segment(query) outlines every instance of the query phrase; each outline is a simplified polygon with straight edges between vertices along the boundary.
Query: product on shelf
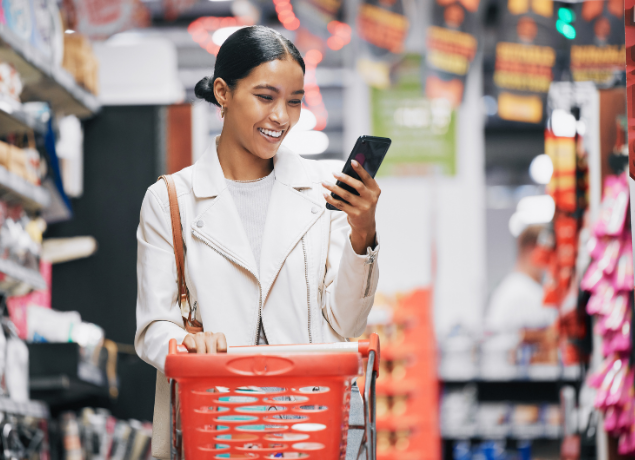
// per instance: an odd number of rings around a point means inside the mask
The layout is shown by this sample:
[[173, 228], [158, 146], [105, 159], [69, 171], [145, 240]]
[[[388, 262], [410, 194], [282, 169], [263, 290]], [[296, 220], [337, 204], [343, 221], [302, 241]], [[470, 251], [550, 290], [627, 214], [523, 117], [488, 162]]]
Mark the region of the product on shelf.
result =
[[471, 445], [469, 441], [461, 440], [453, 443], [452, 450], [452, 458], [455, 460], [470, 460], [474, 459], [495, 460], [505, 460], [509, 459], [518, 460], [531, 460], [532, 447], [530, 442], [526, 441], [520, 441], [513, 447], [506, 446], [505, 441], [499, 440], [491, 440], [485, 441]]
[[23, 87], [19, 74], [15, 68], [10, 64], [4, 62], [0, 62], [0, 99], [7, 102], [12, 101], [18, 104], [20, 103], [20, 97]]
[[64, 440], [61, 453], [65, 459], [76, 458], [82, 460], [151, 460], [150, 443], [152, 432], [151, 423], [134, 420], [118, 420], [110, 414], [108, 410], [102, 409], [83, 408], [78, 415], [72, 412], [63, 413], [61, 421]]
[[588, 249], [592, 260], [581, 282], [581, 288], [591, 294], [585, 308], [588, 313], [595, 316], [595, 331], [602, 336], [602, 353], [605, 359], [601, 367], [589, 376], [587, 384], [598, 389], [594, 406], [604, 413], [604, 427], [607, 432], [619, 437], [619, 454], [635, 454], [635, 416], [634, 371], [632, 364], [633, 274], [633, 260], [631, 231], [628, 218], [629, 200], [629, 191], [626, 173], [617, 176], [608, 176], [605, 181], [604, 194], [598, 219], [593, 228], [593, 235], [588, 242]]
[[[430, 311], [431, 305], [430, 292], [425, 290], [414, 291], [390, 297], [380, 294], [376, 296], [374, 309], [368, 323], [367, 333], [375, 332], [379, 335], [382, 347], [380, 370], [376, 388], [377, 400], [377, 459], [382, 460], [415, 460], [440, 458], [440, 440], [438, 406], [438, 386], [436, 348]], [[358, 379], [358, 385], [363, 389], [363, 379]]]
[[98, 94], [98, 62], [88, 39], [84, 36], [75, 32], [74, 34], [66, 34], [64, 37], [64, 54], [62, 66], [74, 76], [77, 83], [83, 86], [94, 94]]
[[12, 173], [22, 178], [35, 185], [40, 185], [42, 174], [40, 163], [40, 156], [36, 149], [30, 146], [25, 149], [0, 141], [0, 165]]
[[504, 439], [510, 437], [516, 439], [558, 439], [562, 434], [562, 412], [559, 404], [549, 403], [512, 403], [503, 401], [499, 402], [478, 402], [477, 389], [473, 384], [468, 384], [461, 387], [444, 390], [441, 402], [441, 429], [444, 439], [465, 439], [470, 438], [493, 439]]

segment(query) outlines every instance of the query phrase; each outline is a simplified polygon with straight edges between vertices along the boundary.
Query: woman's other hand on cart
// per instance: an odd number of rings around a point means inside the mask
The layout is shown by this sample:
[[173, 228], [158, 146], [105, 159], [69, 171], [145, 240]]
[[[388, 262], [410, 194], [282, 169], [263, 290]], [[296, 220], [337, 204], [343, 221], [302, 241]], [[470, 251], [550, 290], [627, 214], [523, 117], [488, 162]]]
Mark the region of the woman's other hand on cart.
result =
[[227, 353], [227, 344], [225, 335], [221, 332], [215, 333], [207, 331], [209, 332], [200, 332], [193, 334], [189, 334], [183, 339], [183, 344], [187, 349], [189, 353], [208, 354], [223, 353]]

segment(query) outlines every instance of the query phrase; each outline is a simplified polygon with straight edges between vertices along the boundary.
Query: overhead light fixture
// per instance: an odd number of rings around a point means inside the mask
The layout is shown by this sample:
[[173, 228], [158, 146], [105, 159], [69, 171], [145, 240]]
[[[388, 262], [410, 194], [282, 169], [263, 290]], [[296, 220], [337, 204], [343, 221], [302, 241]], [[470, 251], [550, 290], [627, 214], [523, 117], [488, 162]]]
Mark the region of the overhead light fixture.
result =
[[[194, 41], [202, 48], [211, 54], [216, 55], [220, 48], [220, 44], [222, 44], [229, 35], [242, 27], [252, 25], [252, 21], [248, 18], [238, 17], [212, 17], [201, 17], [193, 21], [188, 27], [188, 31]], [[224, 29], [231, 29], [220, 34], [216, 36], [216, 32], [220, 32]]]
[[307, 131], [298, 131], [292, 130], [287, 135], [281, 144], [300, 155], [315, 155], [323, 153], [328, 149], [329, 143], [329, 138], [324, 132], [311, 130]]
[[575, 116], [565, 110], [557, 109], [551, 113], [551, 128], [555, 136], [560, 137], [575, 137], [577, 129], [577, 122]]
[[220, 47], [224, 42], [228, 38], [235, 32], [247, 26], [233, 26], [231, 27], [224, 27], [217, 30], [212, 34], [212, 42], [216, 45]]
[[66, 29], [65, 32], [67, 34], [71, 34], [75, 33], [75, 30], [70, 29]]
[[529, 170], [529, 174], [533, 181], [539, 184], [548, 184], [551, 179], [554, 170], [553, 163], [551, 159], [548, 155], [544, 154], [540, 154], [533, 159], [530, 165]]
[[531, 225], [539, 225], [548, 223], [552, 221], [555, 214], [555, 203], [552, 197], [548, 195], [537, 195], [523, 198], [519, 201], [516, 212], [511, 217], [509, 221], [509, 230], [515, 238], [527, 227]]

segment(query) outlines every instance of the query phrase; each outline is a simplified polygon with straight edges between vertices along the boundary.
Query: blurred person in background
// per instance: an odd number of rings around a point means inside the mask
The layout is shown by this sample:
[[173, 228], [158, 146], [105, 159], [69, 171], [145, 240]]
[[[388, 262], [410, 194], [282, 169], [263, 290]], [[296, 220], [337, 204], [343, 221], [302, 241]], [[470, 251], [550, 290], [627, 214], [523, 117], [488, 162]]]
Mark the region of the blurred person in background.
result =
[[[259, 25], [236, 30], [224, 43], [218, 52], [213, 76], [200, 81], [195, 87], [196, 96], [221, 108], [224, 121], [222, 132], [196, 164], [173, 175], [178, 198], [185, 251], [185, 275], [189, 303], [204, 332], [187, 333], [177, 301], [178, 293], [169, 201], [165, 183], [161, 180], [149, 188], [143, 202], [138, 230], [138, 281], [136, 351], [142, 359], [163, 372], [170, 339], [174, 338], [192, 353], [224, 353], [228, 346], [338, 342], [363, 334], [378, 282], [378, 245], [374, 213], [381, 192], [375, 180], [354, 160], [353, 167], [362, 180], [333, 172], [325, 164], [304, 158], [280, 145], [300, 117], [304, 87], [305, 64], [295, 45], [274, 30]], [[363, 405], [356, 384], [351, 395], [351, 420], [363, 422]], [[350, 430], [346, 459], [356, 459], [361, 445], [361, 430]], [[334, 177], [358, 191], [356, 196], [332, 183]], [[335, 200], [329, 192], [336, 193], [347, 202]], [[327, 201], [340, 211], [326, 210]]]
[[552, 325], [557, 317], [557, 309], [543, 306], [544, 290], [541, 283], [544, 275], [544, 267], [535, 263], [534, 256], [542, 226], [532, 225], [524, 229], [517, 238], [517, 254], [515, 267], [512, 272], [507, 275], [493, 292], [486, 317], [485, 326], [486, 331], [490, 333], [503, 333], [511, 330], [542, 329]]
[[502, 281], [494, 291], [485, 317], [485, 335], [481, 350], [482, 372], [489, 378], [500, 378], [504, 379], [518, 377], [518, 372], [525, 372], [525, 366], [529, 364], [557, 364], [557, 309], [543, 306], [544, 290], [541, 282], [544, 275], [544, 267], [536, 263], [534, 255], [538, 245], [538, 237], [544, 227], [533, 225], [525, 228], [517, 238], [517, 254], [515, 268]]

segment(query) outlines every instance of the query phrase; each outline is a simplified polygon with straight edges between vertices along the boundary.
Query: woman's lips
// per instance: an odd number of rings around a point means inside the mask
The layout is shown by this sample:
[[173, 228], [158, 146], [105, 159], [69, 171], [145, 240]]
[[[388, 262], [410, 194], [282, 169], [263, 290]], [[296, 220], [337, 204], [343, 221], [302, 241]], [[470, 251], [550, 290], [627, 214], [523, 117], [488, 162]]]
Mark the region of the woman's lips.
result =
[[[279, 131], [269, 130], [261, 128], [258, 128], [258, 131], [268, 142], [273, 143], [278, 143], [282, 139], [284, 131]], [[267, 133], [280, 133], [277, 137]]]

